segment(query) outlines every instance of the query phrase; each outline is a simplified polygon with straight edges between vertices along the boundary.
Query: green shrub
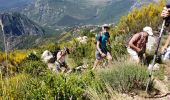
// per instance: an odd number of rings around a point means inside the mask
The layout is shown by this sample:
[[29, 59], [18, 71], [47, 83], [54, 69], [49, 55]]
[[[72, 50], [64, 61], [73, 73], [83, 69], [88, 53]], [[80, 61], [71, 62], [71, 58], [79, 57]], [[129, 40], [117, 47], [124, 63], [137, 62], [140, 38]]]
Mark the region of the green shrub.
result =
[[44, 74], [47, 69], [48, 71], [48, 68], [46, 64], [40, 61], [28, 61], [30, 60], [24, 62], [20, 65], [19, 65], [18, 69], [20, 73], [21, 72], [25, 73], [35, 76], [39, 76]]
[[87, 74], [83, 75], [72, 74], [68, 76], [60, 75], [59, 74], [56, 78], [55, 74], [49, 74], [43, 78], [45, 83], [49, 86], [50, 90], [52, 90], [52, 96], [58, 99], [59, 100], [67, 100], [72, 98], [73, 100], [78, 99], [80, 99], [84, 98], [83, 94], [85, 93], [85, 89], [94, 82], [96, 81], [91, 79], [93, 78], [94, 80], [94, 78], [91, 74], [87, 72]]
[[110, 30], [113, 32], [113, 36], [119, 35], [122, 34], [127, 34], [129, 33], [134, 34], [134, 33], [142, 31], [143, 27], [147, 26], [151, 26], [155, 31], [156, 28], [156, 31], [159, 25], [160, 25], [162, 17], [161, 19], [160, 15], [162, 10], [165, 5], [164, 0], [160, 0], [160, 3], [152, 4], [150, 4], [139, 9], [135, 9], [128, 14], [127, 16], [123, 16], [118, 23], [117, 26]]
[[87, 87], [98, 87], [98, 83], [95, 78], [93, 72], [89, 71], [85, 72], [87, 73], [79, 74], [71, 74], [68, 76], [63, 75], [61, 74], [57, 74], [50, 71], [46, 71], [44, 74], [44, 76], [36, 77], [30, 75], [24, 74], [20, 74], [15, 76], [11, 78], [5, 79], [0, 80], [0, 99], [6, 100], [11, 99], [16, 99], [41, 100], [48, 100], [46, 99], [52, 100], [56, 99], [57, 100], [70, 100], [68, 99], [77, 100], [77, 99], [81, 100], [87, 98], [85, 99], [89, 98], [85, 95], [85, 91]]
[[1, 80], [0, 83], [0, 99], [5, 100], [9, 100], [13, 99], [16, 100], [27, 99], [31, 100], [35, 99], [42, 100], [50, 99], [51, 98], [50, 93], [50, 91], [44, 83], [45, 82], [43, 82], [36, 78], [30, 77], [29, 75], [25, 74], [19, 74], [14, 77], [6, 79]]
[[104, 71], [100, 72], [99, 75], [104, 81], [104, 82], [108, 83], [112, 86], [113, 90], [117, 90], [116, 91], [125, 93], [130, 92], [133, 90], [138, 89], [144, 89], [148, 77], [148, 73], [145, 67], [143, 66], [138, 65], [134, 64], [131, 64], [127, 62], [123, 63], [125, 62], [119, 62], [119, 63], [115, 65], [113, 69], [111, 69]]
[[78, 44], [69, 56], [69, 57], [73, 59], [77, 65], [78, 66], [83, 64], [83, 59], [89, 59], [90, 62], [90, 60], [95, 58], [95, 54], [94, 56], [95, 52], [95, 46], [93, 42], [92, 41], [88, 41], [88, 43], [86, 44], [79, 44], [81, 45]]
[[111, 47], [112, 47], [111, 50], [111, 54], [114, 60], [116, 60], [122, 56], [126, 54], [126, 49], [123, 43], [115, 41], [116, 42], [112, 42]]

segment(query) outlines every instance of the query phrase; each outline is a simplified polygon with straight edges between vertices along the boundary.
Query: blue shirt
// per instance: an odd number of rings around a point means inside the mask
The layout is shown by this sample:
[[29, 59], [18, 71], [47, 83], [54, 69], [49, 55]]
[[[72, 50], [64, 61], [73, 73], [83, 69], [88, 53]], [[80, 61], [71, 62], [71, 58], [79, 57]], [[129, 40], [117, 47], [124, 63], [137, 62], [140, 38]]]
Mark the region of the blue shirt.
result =
[[103, 53], [107, 53], [108, 49], [107, 48], [107, 43], [110, 37], [109, 32], [105, 32], [107, 33], [102, 33], [101, 35], [101, 33], [97, 35], [97, 39], [96, 37], [97, 41], [99, 41], [100, 42], [99, 47]]

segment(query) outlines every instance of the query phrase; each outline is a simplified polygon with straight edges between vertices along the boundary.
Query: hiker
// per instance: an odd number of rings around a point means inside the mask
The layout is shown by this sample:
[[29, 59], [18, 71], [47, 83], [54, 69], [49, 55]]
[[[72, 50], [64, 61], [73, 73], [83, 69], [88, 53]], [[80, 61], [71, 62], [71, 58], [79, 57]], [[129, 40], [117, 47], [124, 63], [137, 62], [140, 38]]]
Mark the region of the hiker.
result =
[[135, 34], [131, 37], [130, 38], [127, 44], [127, 50], [131, 58], [131, 60], [135, 61], [137, 63], [141, 62], [144, 58], [144, 56], [143, 56], [146, 50], [146, 44], [148, 40], [148, 36], [150, 35], [151, 36], [153, 35], [152, 28], [147, 26], [143, 28], [143, 32], [140, 32]]
[[110, 38], [109, 40], [110, 36], [110, 35], [108, 31], [109, 30], [109, 26], [106, 24], [105, 23], [102, 27], [102, 31], [98, 34], [96, 40], [97, 38], [96, 51], [96, 59], [93, 67], [93, 71], [95, 69], [102, 59], [106, 57], [108, 60], [109, 64], [113, 63], [112, 62], [112, 57], [107, 47], [107, 43], [109, 47], [110, 43]]
[[54, 63], [56, 63], [56, 67], [57, 71], [61, 72], [61, 68], [64, 67], [65, 68], [64, 72], [69, 72], [70, 68], [68, 66], [65, 61], [65, 58], [67, 54], [70, 54], [69, 49], [64, 47], [64, 49], [58, 51], [57, 56], [57, 61]]
[[170, 16], [170, 8], [164, 7], [162, 11], [161, 16], [164, 18], [166, 18]]
[[[164, 18], [170, 17], [170, 8], [164, 7], [163, 12], [162, 10], [161, 16]], [[169, 35], [163, 47], [162, 48], [162, 53], [165, 52], [165, 51], [168, 47], [170, 43], [170, 35]]]

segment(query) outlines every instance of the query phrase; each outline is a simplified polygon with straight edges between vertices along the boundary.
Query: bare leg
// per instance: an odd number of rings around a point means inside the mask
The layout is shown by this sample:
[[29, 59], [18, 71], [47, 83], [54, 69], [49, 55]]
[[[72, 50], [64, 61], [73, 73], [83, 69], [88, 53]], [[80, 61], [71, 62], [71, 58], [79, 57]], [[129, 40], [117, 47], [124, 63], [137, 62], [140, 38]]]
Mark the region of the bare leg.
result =
[[96, 59], [96, 62], [95, 60], [94, 65], [92, 69], [93, 70], [97, 67], [100, 62], [100, 60]]
[[108, 59], [109, 66], [112, 65], [113, 61], [112, 63], [112, 57], [110, 53], [108, 51], [107, 55], [107, 59]]
[[141, 60], [140, 59], [138, 56], [134, 56], [132, 57], [131, 55], [132, 62], [136, 62], [134, 63], [139, 64]]

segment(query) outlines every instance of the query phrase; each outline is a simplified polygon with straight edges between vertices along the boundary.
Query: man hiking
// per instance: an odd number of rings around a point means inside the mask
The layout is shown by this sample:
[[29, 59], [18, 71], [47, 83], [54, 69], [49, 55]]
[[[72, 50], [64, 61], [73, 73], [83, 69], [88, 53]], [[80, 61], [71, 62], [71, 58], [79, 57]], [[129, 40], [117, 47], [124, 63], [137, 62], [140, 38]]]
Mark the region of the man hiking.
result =
[[[164, 7], [163, 12], [162, 10], [161, 16], [164, 18], [170, 17], [170, 8]], [[168, 47], [170, 43], [170, 35], [169, 35], [163, 47], [162, 48], [162, 52], [164, 52]]]
[[153, 35], [152, 28], [147, 26], [143, 28], [143, 32], [140, 32], [133, 35], [130, 39], [127, 44], [127, 50], [131, 58], [131, 60], [135, 61], [137, 63], [141, 62], [143, 59], [143, 54], [145, 53], [146, 49], [146, 44], [148, 40], [148, 36], [151, 35]]
[[56, 66], [57, 71], [61, 72], [61, 68], [64, 67], [65, 68], [64, 72], [68, 72], [70, 69], [67, 65], [65, 61], [65, 58], [67, 54], [70, 54], [69, 49], [64, 47], [64, 49], [58, 51], [57, 55], [56, 59], [57, 57]]
[[106, 24], [105, 23], [102, 27], [102, 31], [98, 34], [96, 40], [97, 38], [96, 51], [96, 58], [93, 68], [93, 70], [97, 67], [101, 60], [106, 57], [108, 60], [109, 64], [113, 63], [112, 62], [112, 57], [107, 47], [107, 44], [110, 45], [110, 38], [109, 40], [110, 36], [110, 35], [108, 31], [109, 30], [109, 26]]

